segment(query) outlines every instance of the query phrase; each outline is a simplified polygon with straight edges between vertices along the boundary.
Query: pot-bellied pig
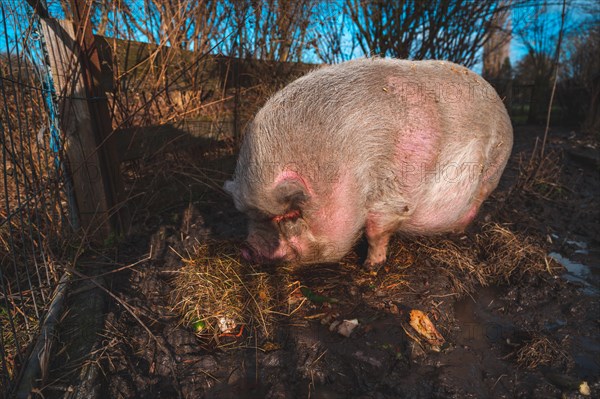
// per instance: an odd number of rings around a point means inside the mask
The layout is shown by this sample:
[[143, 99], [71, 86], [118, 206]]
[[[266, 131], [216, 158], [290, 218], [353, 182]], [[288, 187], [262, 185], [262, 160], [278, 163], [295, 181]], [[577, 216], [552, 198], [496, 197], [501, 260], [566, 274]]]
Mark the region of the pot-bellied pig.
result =
[[257, 262], [290, 261], [305, 263], [336, 261], [346, 254], [364, 231], [369, 247], [365, 264], [369, 267], [385, 262], [389, 238], [393, 233], [423, 235], [463, 230], [474, 218], [482, 203], [496, 187], [512, 148], [512, 126], [505, 107], [495, 91], [482, 77], [464, 67], [446, 61], [411, 61], [375, 58], [356, 60], [318, 69], [296, 80], [270, 98], [247, 127], [233, 180], [225, 182], [225, 188], [232, 196], [237, 209], [247, 214], [249, 220], [247, 246], [241, 251], [245, 258]]

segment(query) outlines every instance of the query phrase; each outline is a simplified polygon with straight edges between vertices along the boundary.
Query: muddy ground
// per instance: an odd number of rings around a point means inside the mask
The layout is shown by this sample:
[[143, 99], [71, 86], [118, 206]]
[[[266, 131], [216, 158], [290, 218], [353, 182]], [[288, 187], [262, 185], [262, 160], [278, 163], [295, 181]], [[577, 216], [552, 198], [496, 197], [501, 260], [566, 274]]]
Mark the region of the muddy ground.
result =
[[[73, 291], [61, 338], [64, 348], [54, 359], [51, 376], [42, 392], [48, 397], [175, 398], [567, 398], [583, 397], [578, 386], [586, 380], [593, 397], [600, 397], [600, 205], [600, 169], [597, 138], [567, 129], [552, 130], [538, 180], [526, 180], [527, 164], [542, 129], [534, 127], [516, 128], [514, 153], [499, 188], [487, 202], [475, 223], [464, 235], [446, 236], [424, 241], [396, 237], [391, 247], [397, 262], [373, 275], [359, 267], [366, 250], [363, 241], [340, 263], [302, 267], [265, 268], [278, 310], [286, 314], [271, 316], [268, 334], [258, 321], [234, 328], [231, 334], [197, 334], [193, 327], [185, 324], [173, 303], [176, 276], [202, 244], [218, 257], [220, 249], [236, 257], [234, 247], [245, 237], [245, 220], [218, 188], [233, 170], [235, 155], [224, 143], [196, 147], [127, 166], [131, 193], [139, 195], [132, 209], [134, 228], [131, 237], [90, 257], [102, 260], [117, 257], [121, 270], [98, 279], [113, 295], [107, 295], [93, 286]], [[419, 248], [451, 242], [460, 247], [476, 241], [491, 222], [548, 254], [546, 266], [522, 264], [523, 269], [487, 281], [493, 284], [483, 287], [467, 273], [449, 272], [438, 258], [431, 258]], [[438, 353], [407, 335], [406, 317], [411, 308], [427, 312], [446, 342]], [[79, 304], [107, 296], [108, 304], [93, 307], [106, 316], [89, 358], [74, 336], [97, 334], [82, 332], [80, 318], [92, 310], [80, 310]], [[332, 320], [358, 319], [359, 325], [348, 338], [330, 330]], [[302, 285], [316, 295], [337, 299], [334, 303], [301, 297], [293, 288]], [[563, 269], [552, 257], [568, 267]]]

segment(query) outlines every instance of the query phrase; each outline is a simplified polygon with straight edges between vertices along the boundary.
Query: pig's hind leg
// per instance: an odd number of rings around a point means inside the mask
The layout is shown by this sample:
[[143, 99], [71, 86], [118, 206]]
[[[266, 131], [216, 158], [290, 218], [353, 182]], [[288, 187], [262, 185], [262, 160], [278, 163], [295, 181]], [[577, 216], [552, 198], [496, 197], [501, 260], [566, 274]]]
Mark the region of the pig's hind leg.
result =
[[400, 224], [404, 218], [397, 215], [393, 215], [377, 212], [369, 212], [367, 218], [365, 230], [365, 234], [368, 242], [368, 253], [364, 265], [367, 269], [372, 270], [385, 263], [387, 256], [387, 250], [390, 238], [397, 231]]

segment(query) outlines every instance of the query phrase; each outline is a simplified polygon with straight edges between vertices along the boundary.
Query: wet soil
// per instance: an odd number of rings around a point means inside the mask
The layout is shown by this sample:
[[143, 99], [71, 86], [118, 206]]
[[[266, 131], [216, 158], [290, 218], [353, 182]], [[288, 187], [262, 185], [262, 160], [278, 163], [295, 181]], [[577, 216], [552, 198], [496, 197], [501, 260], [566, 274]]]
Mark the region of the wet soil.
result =
[[[487, 202], [467, 236], [476, 234], [483, 224], [493, 220], [514, 232], [525, 234], [565, 267], [558, 273], [528, 273], [493, 286], [479, 286], [469, 294], [459, 295], [455, 290], [454, 276], [433, 261], [421, 257], [399, 271], [380, 270], [376, 276], [359, 267], [366, 250], [361, 242], [341, 263], [265, 271], [279, 277], [272, 279], [281, 291], [296, 281], [319, 295], [336, 298], [337, 303], [304, 301], [292, 315], [277, 317], [269, 336], [250, 324], [240, 333], [208, 339], [196, 335], [191, 327], [184, 325], [172, 302], [174, 278], [197, 245], [241, 242], [245, 235], [245, 221], [218, 187], [234, 167], [235, 154], [222, 149], [189, 149], [193, 157], [205, 159], [200, 166], [190, 166], [181, 154], [157, 163], [156, 169], [132, 168], [132, 192], [145, 192], [144, 201], [134, 213], [134, 233], [117, 248], [122, 266], [148, 258], [113, 275], [109, 288], [112, 293], [102, 335], [93, 358], [99, 370], [94, 392], [97, 397], [132, 398], [537, 398], [580, 398], [579, 385], [586, 380], [594, 397], [600, 397], [600, 203], [598, 143], [593, 137], [568, 130], [551, 131], [545, 179], [525, 185], [521, 176], [542, 129], [535, 127], [517, 128], [514, 152], [499, 188]], [[439, 353], [407, 336], [406, 311], [417, 308], [427, 313], [447, 342]], [[359, 325], [348, 338], [330, 329], [330, 320], [358, 319]], [[389, 283], [389, 273], [402, 275], [402, 284]], [[391, 245], [401, 249], [404, 241], [397, 237]], [[56, 395], [56, 390], [49, 389], [45, 397]]]

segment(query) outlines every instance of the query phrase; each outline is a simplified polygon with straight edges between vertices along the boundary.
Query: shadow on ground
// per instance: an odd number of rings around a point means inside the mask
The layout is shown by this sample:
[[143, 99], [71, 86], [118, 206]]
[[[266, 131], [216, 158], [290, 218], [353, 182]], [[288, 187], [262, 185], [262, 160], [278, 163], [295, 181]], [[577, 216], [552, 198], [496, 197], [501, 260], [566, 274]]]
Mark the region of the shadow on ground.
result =
[[[268, 268], [260, 271], [268, 274], [277, 313], [268, 313], [273, 326], [266, 334], [258, 322], [247, 324], [239, 337], [220, 334], [202, 337], [183, 321], [173, 301], [176, 277], [199, 246], [205, 245], [216, 257], [225, 245], [236, 259], [235, 247], [245, 237], [245, 221], [219, 187], [234, 169], [235, 155], [228, 144], [214, 143], [166, 153], [153, 160], [126, 165], [130, 191], [137, 200], [132, 209], [134, 223], [131, 237], [117, 248], [120, 265], [132, 264], [150, 255], [148, 259], [111, 276], [110, 289], [117, 299], [111, 298], [99, 346], [92, 357], [98, 369], [94, 393], [97, 397], [280, 398], [391, 398], [404, 397], [441, 398], [488, 397], [525, 398], [578, 397], [583, 380], [591, 387], [593, 396], [600, 392], [600, 327], [598, 298], [600, 249], [599, 210], [600, 187], [598, 174], [597, 145], [593, 138], [569, 130], [551, 132], [544, 173], [532, 181], [523, 178], [539, 129], [528, 127], [517, 129], [515, 149], [499, 189], [485, 205], [475, 224], [465, 235], [422, 240], [396, 238], [392, 244], [395, 262], [374, 276], [359, 267], [365, 249], [360, 245], [339, 263], [296, 268]], [[424, 250], [448, 245], [473, 250], [492, 222], [547, 255], [545, 263], [537, 258], [524, 258], [522, 269], [484, 281], [485, 287], [467, 270], [450, 271], [443, 260]], [[448, 343], [438, 353], [407, 336], [404, 320], [407, 308], [426, 311]], [[53, 383], [44, 390], [45, 397], [63, 396], [61, 387], [78, 385], [56, 364]], [[357, 318], [360, 326], [347, 338], [329, 329], [332, 321]], [[312, 301], [293, 290], [302, 285], [318, 295], [338, 301]], [[491, 268], [489, 253], [470, 253], [467, 258], [476, 264]]]

